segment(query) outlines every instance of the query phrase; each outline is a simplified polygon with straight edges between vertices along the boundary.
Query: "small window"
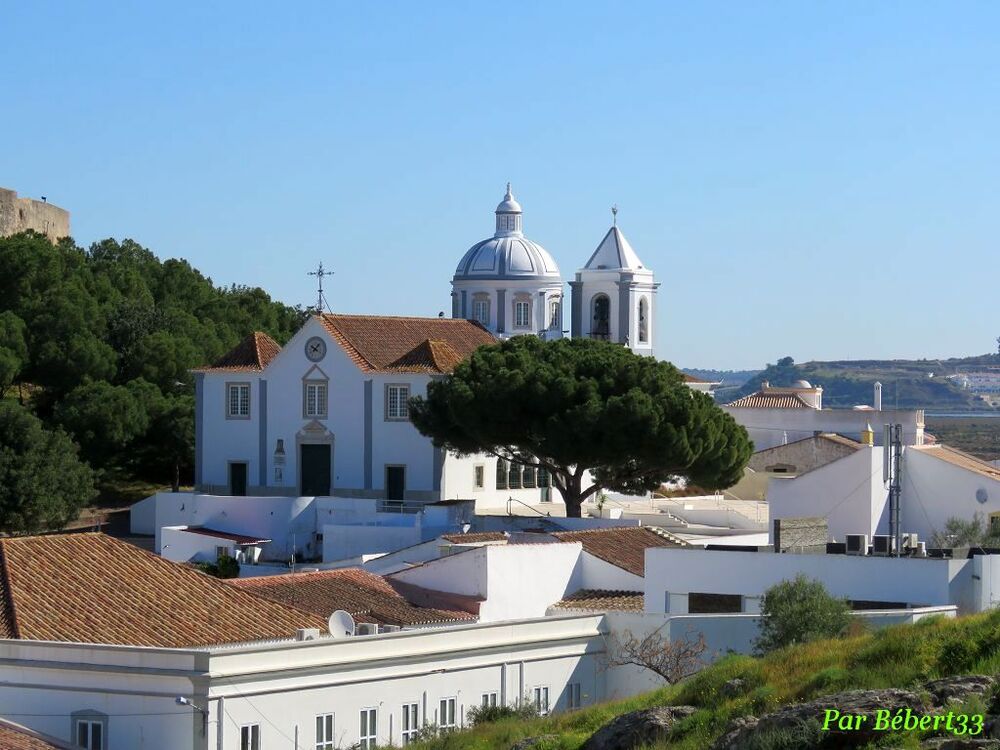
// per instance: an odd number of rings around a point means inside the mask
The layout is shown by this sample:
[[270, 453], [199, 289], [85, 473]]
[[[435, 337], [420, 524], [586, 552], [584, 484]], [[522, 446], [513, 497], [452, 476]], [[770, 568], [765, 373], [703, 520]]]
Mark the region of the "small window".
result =
[[498, 459], [496, 467], [496, 489], [508, 489], [508, 462], [503, 459]]
[[539, 714], [544, 715], [548, 714], [549, 710], [549, 688], [546, 686], [541, 686], [539, 687], [535, 687], [533, 693], [533, 699], [534, 705]]
[[474, 489], [483, 489], [484, 487], [485, 467], [480, 464], [474, 466]]
[[638, 310], [638, 337], [640, 343], [648, 343], [648, 303], [646, 298], [642, 298], [639, 303]]
[[569, 710], [577, 709], [581, 707], [581, 683], [568, 683], [566, 690], [566, 708]]
[[360, 726], [359, 747], [363, 750], [372, 750], [376, 747], [377, 733], [377, 709], [373, 708], [362, 709], [360, 713]]
[[230, 557], [230, 548], [227, 546], [216, 546], [216, 559], [222, 559], [220, 558]]
[[315, 750], [336, 750], [334, 730], [335, 725], [333, 713], [316, 715], [316, 729]]
[[77, 719], [76, 726], [74, 734], [76, 739], [76, 744], [85, 750], [104, 750], [104, 722], [99, 719]]
[[559, 330], [561, 327], [561, 323], [559, 311], [560, 311], [560, 304], [558, 298], [550, 300], [549, 305], [549, 319], [548, 328], [552, 330]]
[[445, 730], [454, 729], [456, 726], [456, 698], [445, 698], [440, 700], [438, 723], [440, 729]]
[[402, 722], [401, 739], [404, 746], [409, 744], [417, 739], [419, 731], [419, 722], [418, 703], [408, 703], [402, 705]]
[[508, 473], [508, 483], [509, 489], [520, 489], [522, 485], [521, 480], [521, 476], [522, 468], [520, 464], [512, 463]]
[[409, 385], [386, 385], [386, 420], [393, 421], [405, 421], [409, 419], [408, 404], [410, 389]]
[[232, 418], [237, 419], [250, 417], [250, 385], [247, 383], [232, 383], [227, 385], [227, 418]]
[[537, 485], [541, 488], [552, 487], [551, 476], [547, 469], [543, 468], [539, 468], [537, 472]]
[[326, 382], [308, 381], [304, 383], [304, 401], [303, 416], [309, 418], [327, 418], [328, 388]]
[[522, 478], [523, 488], [536, 488], [536, 469], [533, 467], [525, 467], [523, 471]]
[[498, 692], [488, 692], [483, 694], [482, 695], [481, 702], [481, 706], [485, 708], [490, 707], [497, 707]]
[[242, 726], [240, 730], [240, 750], [260, 750], [260, 724]]
[[490, 324], [490, 301], [487, 299], [475, 299], [473, 302], [473, 318], [483, 325], [488, 327]]
[[526, 328], [530, 327], [530, 310], [531, 306], [529, 301], [519, 300], [514, 303], [514, 325], [518, 328]]

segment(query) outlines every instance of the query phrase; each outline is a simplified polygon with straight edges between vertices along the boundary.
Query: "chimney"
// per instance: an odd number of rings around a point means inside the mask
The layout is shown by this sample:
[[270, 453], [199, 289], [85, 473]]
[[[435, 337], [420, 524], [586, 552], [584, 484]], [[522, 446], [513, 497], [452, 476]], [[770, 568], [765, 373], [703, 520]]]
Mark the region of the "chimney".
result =
[[866, 423], [865, 429], [861, 432], [861, 442], [865, 445], [870, 446], [874, 446], [874, 432], [870, 424], [871, 423]]
[[882, 384], [877, 381], [874, 384], [873, 408], [877, 411], [882, 411]]
[[765, 390], [769, 388], [769, 381], [765, 380], [761, 382], [761, 390]]

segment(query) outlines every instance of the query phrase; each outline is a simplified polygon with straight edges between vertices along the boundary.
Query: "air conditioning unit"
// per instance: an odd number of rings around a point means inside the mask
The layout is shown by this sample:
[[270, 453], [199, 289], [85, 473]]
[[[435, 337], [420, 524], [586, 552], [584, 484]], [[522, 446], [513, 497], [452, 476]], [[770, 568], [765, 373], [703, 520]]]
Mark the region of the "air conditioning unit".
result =
[[904, 533], [902, 536], [902, 548], [912, 550], [916, 549], [919, 542], [918, 535], [917, 533]]
[[851, 555], [868, 555], [868, 539], [867, 535], [861, 534], [848, 534], [845, 536], [846, 554]]
[[355, 635], [361, 636], [368, 635], [378, 635], [378, 625], [374, 623], [357, 623], [355, 627]]
[[887, 535], [876, 535], [872, 537], [873, 555], [887, 556], [892, 554], [895, 546], [893, 538]]
[[379, 633], [389, 633], [398, 632], [402, 629], [400, 626], [392, 625], [383, 625], [379, 627]]
[[300, 628], [296, 630], [295, 639], [297, 641], [309, 641], [318, 640], [320, 636], [320, 631], [316, 628]]
[[919, 541], [916, 546], [916, 555], [919, 557], [926, 557], [927, 553], [926, 542], [922, 541]]

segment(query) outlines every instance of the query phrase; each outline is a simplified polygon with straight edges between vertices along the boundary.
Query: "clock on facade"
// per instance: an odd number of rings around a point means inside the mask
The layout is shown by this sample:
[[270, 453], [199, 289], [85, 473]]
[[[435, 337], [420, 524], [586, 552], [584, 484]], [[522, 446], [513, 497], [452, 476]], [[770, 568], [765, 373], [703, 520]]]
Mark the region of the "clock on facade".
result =
[[321, 337], [310, 337], [305, 344], [305, 354], [310, 361], [317, 362], [323, 359], [326, 353], [326, 343]]

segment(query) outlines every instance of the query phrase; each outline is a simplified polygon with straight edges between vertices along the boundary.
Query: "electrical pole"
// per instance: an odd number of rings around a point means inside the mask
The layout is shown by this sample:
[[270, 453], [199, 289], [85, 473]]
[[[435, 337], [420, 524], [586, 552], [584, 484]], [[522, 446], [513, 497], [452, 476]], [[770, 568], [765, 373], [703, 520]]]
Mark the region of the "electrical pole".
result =
[[890, 543], [895, 545], [893, 556], [900, 557], [902, 552], [901, 501], [902, 439], [902, 424], [891, 425], [886, 424], [884, 428], [883, 453], [883, 477], [889, 484], [889, 529]]

